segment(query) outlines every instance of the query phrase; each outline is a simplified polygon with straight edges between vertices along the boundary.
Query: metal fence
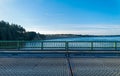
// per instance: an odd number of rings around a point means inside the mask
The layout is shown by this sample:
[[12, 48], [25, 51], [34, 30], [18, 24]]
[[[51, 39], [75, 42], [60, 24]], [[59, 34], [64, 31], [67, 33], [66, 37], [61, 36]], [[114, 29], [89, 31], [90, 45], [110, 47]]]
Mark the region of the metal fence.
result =
[[23, 50], [65, 50], [63, 51], [68, 50], [92, 50], [90, 51], [97, 50], [120, 50], [120, 42], [112, 41], [0, 41], [0, 49], [8, 49]]

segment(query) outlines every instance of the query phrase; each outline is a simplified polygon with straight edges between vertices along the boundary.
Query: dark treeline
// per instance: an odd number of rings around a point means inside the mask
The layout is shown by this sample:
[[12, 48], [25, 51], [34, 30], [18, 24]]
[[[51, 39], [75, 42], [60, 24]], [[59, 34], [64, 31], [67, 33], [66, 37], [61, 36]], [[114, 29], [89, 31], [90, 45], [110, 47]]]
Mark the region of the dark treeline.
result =
[[28, 32], [22, 27], [19, 25], [15, 24], [11, 24], [7, 22], [3, 21], [0, 21], [0, 40], [41, 40], [45, 39], [45, 36], [41, 34], [34, 32], [35, 31]]

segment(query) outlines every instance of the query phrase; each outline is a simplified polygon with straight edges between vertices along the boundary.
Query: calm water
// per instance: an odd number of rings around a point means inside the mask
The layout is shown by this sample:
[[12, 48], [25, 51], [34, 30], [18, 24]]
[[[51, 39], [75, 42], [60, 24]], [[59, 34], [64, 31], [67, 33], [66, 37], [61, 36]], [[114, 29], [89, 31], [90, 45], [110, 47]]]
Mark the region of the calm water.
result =
[[63, 38], [57, 39], [45, 40], [48, 41], [120, 41], [120, 37], [79, 37], [77, 38]]

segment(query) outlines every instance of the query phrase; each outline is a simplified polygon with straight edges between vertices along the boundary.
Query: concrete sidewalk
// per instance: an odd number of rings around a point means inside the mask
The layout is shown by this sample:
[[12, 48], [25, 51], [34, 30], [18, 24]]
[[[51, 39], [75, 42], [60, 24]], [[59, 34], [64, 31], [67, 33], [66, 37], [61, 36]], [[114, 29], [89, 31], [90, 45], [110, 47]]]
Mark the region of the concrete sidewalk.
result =
[[71, 76], [69, 70], [67, 62], [68, 61], [64, 58], [0, 58], [0, 76]]
[[120, 76], [120, 59], [118, 58], [74, 58], [70, 59], [72, 66], [72, 68], [74, 76]]
[[[36, 57], [32, 58], [11, 58], [13, 57], [9, 58], [5, 57], [6, 58], [0, 58], [0, 76], [71, 76], [70, 70], [67, 60], [67, 58], [34, 58]], [[120, 76], [120, 59], [118, 58], [69, 58], [71, 66], [72, 66], [72, 71], [74, 76]]]

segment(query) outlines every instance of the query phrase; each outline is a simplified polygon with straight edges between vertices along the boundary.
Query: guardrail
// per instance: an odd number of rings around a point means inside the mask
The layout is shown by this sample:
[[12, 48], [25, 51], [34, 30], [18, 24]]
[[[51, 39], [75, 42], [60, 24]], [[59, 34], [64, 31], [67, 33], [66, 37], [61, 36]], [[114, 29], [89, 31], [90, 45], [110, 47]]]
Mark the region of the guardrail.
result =
[[110, 50], [114, 51], [112, 50], [116, 51], [120, 50], [120, 42], [116, 41], [0, 41], [0, 50], [7, 50], [5, 49], [10, 50], [10, 49], [15, 50], [19, 50], [17, 51], [24, 50], [42, 50], [40, 51], [47, 50], [57, 50], [66, 51], [70, 50], [68, 51], [72, 50], [71, 51], [75, 50], [78, 51], [78, 50], [82, 51], [86, 50], [84, 51], [88, 50], [87, 51], [89, 50], [94, 51], [103, 50], [103, 51], [107, 50], [111, 51]]

